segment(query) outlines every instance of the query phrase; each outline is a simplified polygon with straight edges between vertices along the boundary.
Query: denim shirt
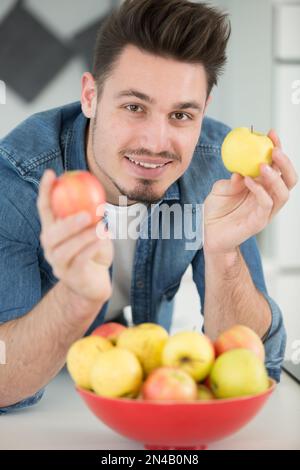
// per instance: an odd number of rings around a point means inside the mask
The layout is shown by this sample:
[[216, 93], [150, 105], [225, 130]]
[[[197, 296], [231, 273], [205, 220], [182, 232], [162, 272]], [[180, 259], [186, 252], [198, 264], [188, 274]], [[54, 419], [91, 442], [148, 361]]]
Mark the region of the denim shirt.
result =
[[[82, 113], [79, 102], [33, 115], [26, 120], [0, 141], [0, 324], [20, 317], [29, 312], [58, 281], [46, 260], [40, 242], [41, 227], [36, 204], [40, 180], [45, 170], [50, 167], [59, 175], [68, 170], [86, 170], [85, 135], [87, 120]], [[186, 248], [191, 239], [192, 232], [177, 238], [172, 230], [176, 229], [174, 219], [171, 219], [170, 239], [143, 236], [143, 229], [137, 242], [132, 276], [131, 301], [133, 320], [136, 325], [142, 322], [157, 322], [169, 330], [172, 320], [173, 300], [187, 267], [192, 264], [193, 276], [203, 308], [205, 291], [204, 259], [201, 239]], [[171, 185], [160, 202], [150, 208], [146, 224], [149, 231], [152, 219], [162, 204], [186, 207], [194, 227], [201, 233], [201, 206], [216, 180], [231, 177], [222, 164], [220, 151], [222, 143], [230, 128], [212, 119], [204, 117], [201, 133], [190, 165], [182, 177]], [[240, 247], [256, 287], [266, 298], [272, 310], [272, 323], [265, 340], [266, 364], [269, 375], [279, 382], [280, 368], [284, 355], [286, 336], [280, 309], [267, 293], [260, 257], [255, 238], [250, 238]], [[1, 408], [0, 413], [34, 404], [42, 397], [43, 389], [35, 395], [7, 408]], [[89, 330], [105, 321], [106, 303]], [[158, 216], [158, 230], [161, 235], [162, 221]]]

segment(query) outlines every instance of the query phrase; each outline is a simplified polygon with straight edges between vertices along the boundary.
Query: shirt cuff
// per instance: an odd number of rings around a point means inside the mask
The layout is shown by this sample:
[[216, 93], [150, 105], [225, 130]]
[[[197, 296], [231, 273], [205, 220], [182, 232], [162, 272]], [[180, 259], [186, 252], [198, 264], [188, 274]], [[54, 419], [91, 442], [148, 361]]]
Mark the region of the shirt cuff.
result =
[[270, 307], [271, 308], [272, 316], [271, 324], [266, 334], [264, 335], [263, 340], [266, 354], [265, 363], [269, 376], [276, 380], [278, 383], [280, 380], [281, 370], [281, 366], [284, 359], [286, 344], [286, 332], [284, 327], [282, 314], [280, 309], [273, 299], [266, 293], [262, 292]]
[[44, 393], [44, 389], [40, 389], [36, 394], [21, 401], [15, 404], [8, 406], [9, 407], [0, 408], [0, 415], [15, 411], [21, 409], [32, 406], [39, 402], [42, 397]]

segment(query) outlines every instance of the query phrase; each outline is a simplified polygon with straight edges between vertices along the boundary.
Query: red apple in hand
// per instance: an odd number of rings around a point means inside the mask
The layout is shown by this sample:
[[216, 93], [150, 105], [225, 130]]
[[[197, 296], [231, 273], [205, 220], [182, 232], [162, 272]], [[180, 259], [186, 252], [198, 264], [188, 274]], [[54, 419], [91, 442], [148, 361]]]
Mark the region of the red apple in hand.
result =
[[214, 344], [217, 357], [229, 350], [242, 348], [247, 349], [253, 351], [264, 363], [265, 355], [264, 346], [261, 340], [257, 334], [251, 329], [243, 325], [236, 325], [220, 334], [215, 343]]
[[100, 336], [104, 337], [110, 341], [111, 341], [115, 346], [117, 341], [119, 334], [127, 328], [123, 325], [115, 322], [109, 322], [104, 324], [103, 324], [95, 329], [92, 333], [92, 336], [97, 335], [95, 336]]
[[91, 216], [92, 220], [91, 223], [95, 224], [104, 216], [105, 192], [102, 186], [95, 176], [86, 171], [69, 171], [58, 177], [53, 186], [50, 199], [53, 212], [56, 218], [64, 218], [82, 211], [88, 212]]
[[142, 398], [146, 400], [152, 400], [159, 401], [157, 400], [170, 401], [187, 401], [196, 400], [198, 395], [197, 386], [195, 382], [190, 375], [181, 369], [173, 367], [161, 367], [152, 371], [144, 383], [142, 389]]

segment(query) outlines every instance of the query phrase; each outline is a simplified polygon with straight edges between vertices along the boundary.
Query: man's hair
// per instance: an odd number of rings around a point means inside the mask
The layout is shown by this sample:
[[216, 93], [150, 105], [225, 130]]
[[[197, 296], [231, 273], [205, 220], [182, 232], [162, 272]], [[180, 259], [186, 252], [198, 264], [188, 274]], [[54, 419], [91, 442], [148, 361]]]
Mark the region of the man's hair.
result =
[[185, 63], [202, 64], [206, 72], [208, 88], [207, 95], [209, 95], [213, 86], [217, 84], [219, 75], [223, 72], [223, 68], [226, 62], [226, 47], [231, 31], [228, 15], [205, 3], [194, 3], [187, 0], [125, 0], [123, 4], [108, 17], [98, 32], [94, 53], [93, 74], [97, 84], [98, 91], [100, 97], [105, 80], [109, 77], [123, 50], [128, 45], [133, 45], [143, 51], [167, 58], [171, 58]]

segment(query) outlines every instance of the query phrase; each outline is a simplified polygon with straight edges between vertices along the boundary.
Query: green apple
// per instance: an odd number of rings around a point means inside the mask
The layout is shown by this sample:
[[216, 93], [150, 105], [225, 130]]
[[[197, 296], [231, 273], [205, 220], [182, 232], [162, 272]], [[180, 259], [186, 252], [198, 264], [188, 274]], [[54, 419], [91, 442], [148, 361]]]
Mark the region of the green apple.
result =
[[76, 384], [80, 387], [87, 389], [91, 389], [90, 376], [91, 369], [95, 361], [99, 355], [113, 347], [112, 343], [105, 338], [98, 336], [89, 336], [82, 338], [73, 343], [68, 352], [66, 360], [69, 373]]
[[162, 353], [162, 364], [165, 366], [179, 367], [187, 372], [197, 382], [204, 380], [211, 370], [215, 356], [214, 348], [212, 343], [208, 337], [198, 332], [180, 332], [168, 338]]
[[272, 140], [267, 136], [258, 132], [251, 132], [250, 129], [242, 127], [234, 129], [227, 135], [222, 145], [221, 153], [224, 165], [231, 173], [238, 173], [243, 176], [249, 176], [254, 178], [260, 175], [260, 164], [264, 163], [270, 165], [272, 162], [272, 151], [274, 147]]
[[116, 347], [115, 347], [98, 356], [91, 370], [90, 378], [92, 387], [96, 394], [101, 396], [117, 398], [120, 397], [136, 397], [138, 394], [142, 384], [143, 372], [141, 365], [135, 355], [130, 351]]
[[257, 394], [263, 392], [268, 389], [269, 381], [267, 373], [264, 365], [254, 352], [247, 349], [240, 348], [228, 351], [220, 355], [215, 362], [210, 375], [210, 382], [212, 391], [217, 398], [230, 398]]
[[137, 357], [142, 365], [146, 377], [152, 370], [153, 370], [161, 365], [161, 354], [168, 337], [167, 331], [159, 325], [152, 323], [144, 323], [139, 325], [129, 328], [121, 332], [117, 339], [117, 346], [121, 348], [126, 349], [134, 353]]

